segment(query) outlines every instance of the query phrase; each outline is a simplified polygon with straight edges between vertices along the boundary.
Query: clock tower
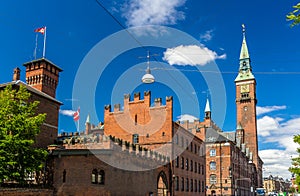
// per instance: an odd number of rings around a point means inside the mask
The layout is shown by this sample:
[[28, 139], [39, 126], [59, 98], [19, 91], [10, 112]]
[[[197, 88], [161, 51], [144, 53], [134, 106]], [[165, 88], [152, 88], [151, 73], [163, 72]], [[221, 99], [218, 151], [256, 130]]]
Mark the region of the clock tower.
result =
[[[256, 95], [256, 81], [252, 71], [251, 63], [249, 54], [246, 42], [245, 33], [245, 27], [246, 26], [242, 25], [243, 29], [243, 38], [239, 61], [239, 71], [238, 75], [235, 80], [236, 90], [236, 100], [237, 122], [237, 127], [244, 129], [244, 142], [246, 146], [252, 154], [252, 161], [256, 166], [258, 174], [259, 175], [262, 166], [262, 162], [258, 155], [258, 150], [257, 127], [256, 106], [257, 102]], [[258, 176], [258, 183], [259, 185], [261, 180]]]

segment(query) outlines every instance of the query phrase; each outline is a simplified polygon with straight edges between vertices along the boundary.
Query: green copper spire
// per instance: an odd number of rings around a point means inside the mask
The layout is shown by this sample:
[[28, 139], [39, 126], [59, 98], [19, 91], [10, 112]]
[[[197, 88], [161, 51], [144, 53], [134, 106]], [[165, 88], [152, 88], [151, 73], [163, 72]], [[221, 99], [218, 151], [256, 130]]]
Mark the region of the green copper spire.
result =
[[242, 45], [240, 53], [239, 65], [240, 63], [239, 69], [239, 73], [235, 80], [235, 81], [239, 81], [251, 79], [254, 79], [254, 77], [252, 73], [252, 69], [250, 63], [250, 58], [246, 41], [245, 30], [245, 26], [243, 23], [242, 28], [243, 38]]
[[244, 59], [248, 59], [250, 58], [249, 55], [248, 49], [245, 36], [245, 26], [243, 23], [242, 28], [243, 28], [242, 30], [243, 34], [243, 38], [241, 50], [240, 55], [240, 60]]

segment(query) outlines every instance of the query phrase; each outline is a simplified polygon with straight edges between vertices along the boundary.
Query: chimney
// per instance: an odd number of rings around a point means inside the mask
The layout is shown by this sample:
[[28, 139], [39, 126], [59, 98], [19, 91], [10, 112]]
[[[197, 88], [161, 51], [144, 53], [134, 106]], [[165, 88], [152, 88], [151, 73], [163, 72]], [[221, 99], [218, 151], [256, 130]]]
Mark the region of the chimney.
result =
[[14, 70], [13, 75], [13, 81], [17, 81], [20, 80], [20, 70], [17, 66]]

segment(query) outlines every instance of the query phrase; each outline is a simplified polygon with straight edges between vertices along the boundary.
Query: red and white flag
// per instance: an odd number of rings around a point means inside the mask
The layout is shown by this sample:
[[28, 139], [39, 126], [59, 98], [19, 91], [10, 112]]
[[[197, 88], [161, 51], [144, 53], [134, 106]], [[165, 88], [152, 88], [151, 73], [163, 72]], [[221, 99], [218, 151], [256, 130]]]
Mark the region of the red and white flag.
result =
[[34, 32], [38, 32], [44, 35], [45, 31], [45, 27], [40, 27], [42, 28], [38, 28], [34, 30]]
[[78, 110], [73, 114], [73, 117], [74, 121], [78, 121], [80, 118], [80, 108], [76, 109]]

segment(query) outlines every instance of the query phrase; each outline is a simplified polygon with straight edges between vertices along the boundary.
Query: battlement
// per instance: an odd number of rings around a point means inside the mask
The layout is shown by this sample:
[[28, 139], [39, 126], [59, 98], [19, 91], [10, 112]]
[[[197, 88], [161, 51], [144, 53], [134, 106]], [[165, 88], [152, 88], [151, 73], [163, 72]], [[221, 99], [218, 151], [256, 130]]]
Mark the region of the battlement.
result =
[[[168, 107], [171, 102], [171, 106], [172, 104], [173, 98], [172, 96], [166, 97], [166, 105], [162, 105], [162, 98], [155, 98], [154, 101], [154, 105], [155, 106], [151, 107], [151, 91], [145, 91], [144, 94], [144, 99], [141, 99], [141, 98], [140, 92], [139, 92], [134, 93], [132, 101], [130, 94], [125, 94], [124, 97], [124, 110], [130, 109], [129, 108], [133, 105], [139, 105], [137, 104], [144, 105], [142, 106], [148, 108], [152, 109], [160, 107]], [[114, 104], [113, 111], [111, 105], [106, 105], [104, 108], [106, 113], [107, 112], [122, 112], [120, 103], [116, 103], [118, 104]]]
[[68, 149], [76, 149], [103, 150], [109, 150], [118, 151], [142, 158], [153, 159], [151, 160], [157, 161], [161, 164], [166, 164], [170, 162], [170, 157], [162, 154], [154, 150], [151, 150], [136, 144], [131, 143], [115, 137], [116, 136], [94, 135], [73, 135], [69, 138], [63, 140], [63, 146], [53, 145], [47, 146], [50, 151], [57, 149], [63, 150], [62, 149], [70, 150]]

